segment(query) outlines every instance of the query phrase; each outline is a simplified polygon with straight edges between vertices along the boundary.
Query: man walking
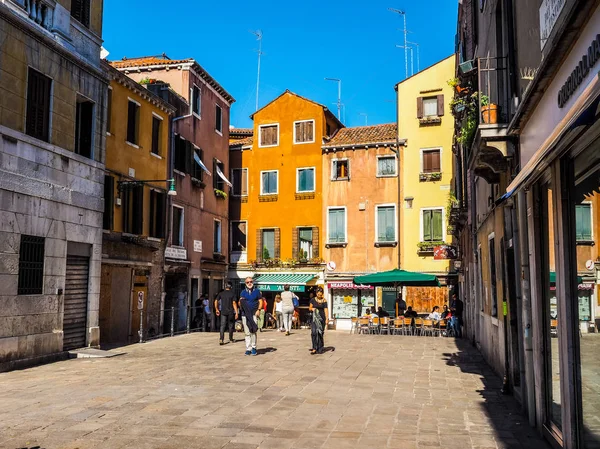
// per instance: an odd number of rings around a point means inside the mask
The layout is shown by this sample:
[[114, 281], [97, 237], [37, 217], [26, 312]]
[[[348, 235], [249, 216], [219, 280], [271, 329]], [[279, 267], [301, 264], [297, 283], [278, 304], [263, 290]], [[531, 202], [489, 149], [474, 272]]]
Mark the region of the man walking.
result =
[[463, 301], [459, 299], [456, 293], [452, 293], [452, 300], [450, 308], [454, 321], [454, 327], [455, 335], [458, 339], [462, 337], [462, 324], [464, 305]]
[[224, 334], [226, 326], [228, 327], [229, 335], [229, 342], [232, 343], [234, 342], [233, 336], [235, 324], [235, 321], [238, 317], [238, 308], [236, 298], [234, 293], [232, 290], [232, 283], [228, 281], [226, 284], [224, 291], [220, 292], [216, 299], [214, 304], [217, 317], [220, 317], [220, 339], [219, 344], [224, 346]]
[[242, 319], [245, 335], [246, 350], [245, 355], [257, 355], [257, 335], [258, 327], [257, 323], [259, 315], [263, 305], [262, 294], [254, 285], [252, 277], [247, 277], [245, 280], [245, 288], [240, 295], [240, 306], [242, 313]]

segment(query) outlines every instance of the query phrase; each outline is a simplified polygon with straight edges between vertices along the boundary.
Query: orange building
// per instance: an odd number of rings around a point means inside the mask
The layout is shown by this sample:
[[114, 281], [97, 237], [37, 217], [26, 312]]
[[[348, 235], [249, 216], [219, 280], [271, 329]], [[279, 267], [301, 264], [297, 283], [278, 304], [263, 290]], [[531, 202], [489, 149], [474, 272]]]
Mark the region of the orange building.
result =
[[238, 289], [246, 275], [254, 276], [260, 288], [269, 299], [288, 282], [307, 306], [309, 286], [323, 283], [324, 264], [322, 257], [324, 247], [322, 216], [323, 199], [322, 194], [323, 184], [321, 147], [324, 140], [343, 127], [342, 123], [324, 106], [286, 90], [283, 94], [253, 114], [253, 136], [241, 133], [230, 141], [230, 160], [233, 188], [230, 197], [230, 279], [239, 279], [240, 283], [234, 282]]

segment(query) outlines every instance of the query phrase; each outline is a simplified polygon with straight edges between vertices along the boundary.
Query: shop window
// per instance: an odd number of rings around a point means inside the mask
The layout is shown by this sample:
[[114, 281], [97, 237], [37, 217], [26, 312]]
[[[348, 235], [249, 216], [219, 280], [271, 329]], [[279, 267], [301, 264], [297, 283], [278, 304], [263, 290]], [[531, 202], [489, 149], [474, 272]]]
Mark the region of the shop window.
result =
[[315, 192], [315, 168], [301, 168], [297, 170], [297, 186], [296, 193]]
[[93, 134], [94, 122], [94, 104], [95, 103], [78, 98], [76, 105], [75, 141], [75, 153], [91, 159], [92, 153]]
[[377, 160], [377, 176], [381, 177], [392, 176], [396, 175], [396, 156], [380, 156]]
[[172, 246], [184, 246], [184, 208], [174, 205], [172, 210], [173, 216], [172, 242]]
[[129, 100], [128, 105], [127, 133], [127, 142], [134, 145], [138, 145], [139, 123], [139, 114], [140, 104], [132, 100]]
[[139, 235], [143, 234], [143, 193], [144, 187], [140, 185], [125, 185], [122, 191], [122, 200], [123, 232], [133, 234]]
[[298, 233], [298, 243], [299, 247], [298, 250], [298, 260], [309, 260], [313, 258], [313, 228], [299, 228]]
[[328, 211], [328, 243], [347, 243], [346, 230], [346, 208], [329, 208]]
[[278, 146], [279, 130], [279, 124], [273, 124], [271, 125], [259, 125], [259, 147]]
[[385, 206], [377, 206], [376, 209], [377, 237], [377, 242], [396, 242], [396, 210], [394, 205], [387, 205]]
[[45, 239], [46, 238], [26, 235], [21, 235], [19, 255], [19, 264], [18, 295], [30, 295], [43, 293], [43, 275], [44, 261]]
[[47, 77], [35, 70], [30, 68], [28, 72], [27, 100], [26, 115], [26, 134], [35, 138], [48, 142], [49, 140], [49, 130], [51, 95], [51, 79]]
[[332, 165], [331, 180], [350, 180], [349, 167], [349, 161], [345, 159], [343, 160], [332, 160]]

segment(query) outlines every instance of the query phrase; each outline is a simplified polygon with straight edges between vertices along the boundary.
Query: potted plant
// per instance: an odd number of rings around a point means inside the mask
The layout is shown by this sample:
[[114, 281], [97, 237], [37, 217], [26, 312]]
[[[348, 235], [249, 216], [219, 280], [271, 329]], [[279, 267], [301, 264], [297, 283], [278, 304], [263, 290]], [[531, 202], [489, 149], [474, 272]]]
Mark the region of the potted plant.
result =
[[227, 193], [219, 189], [216, 189], [215, 187], [214, 192], [216, 197], [219, 198], [226, 199], [227, 197]]
[[307, 255], [307, 251], [300, 249], [299, 252], [298, 256], [300, 264], [301, 263], [306, 263], [308, 262]]
[[489, 97], [485, 95], [481, 95], [480, 99], [481, 101], [481, 110], [483, 122], [486, 124], [496, 124], [498, 117], [498, 105], [490, 102]]

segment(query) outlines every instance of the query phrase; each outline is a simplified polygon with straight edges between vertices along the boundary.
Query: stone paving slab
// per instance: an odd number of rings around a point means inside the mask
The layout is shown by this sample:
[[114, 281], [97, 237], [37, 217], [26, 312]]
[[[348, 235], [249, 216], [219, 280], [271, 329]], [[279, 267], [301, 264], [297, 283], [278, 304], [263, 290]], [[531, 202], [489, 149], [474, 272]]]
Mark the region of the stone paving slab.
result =
[[112, 358], [83, 358], [64, 361], [25, 370], [0, 374], [0, 448], [86, 449], [97, 448], [301, 449], [388, 448], [418, 449], [442, 447], [446, 449], [487, 448], [549, 448], [528, 425], [513, 399], [500, 395], [501, 380], [494, 375], [477, 351], [465, 342], [445, 338], [374, 335], [350, 335], [345, 332], [327, 332], [325, 338], [329, 351], [319, 356], [309, 355], [310, 339], [309, 331], [301, 330], [288, 337], [275, 331], [260, 333], [259, 338], [259, 356], [243, 356], [244, 342], [218, 346], [218, 334], [190, 334], [118, 349], [126, 354]]

